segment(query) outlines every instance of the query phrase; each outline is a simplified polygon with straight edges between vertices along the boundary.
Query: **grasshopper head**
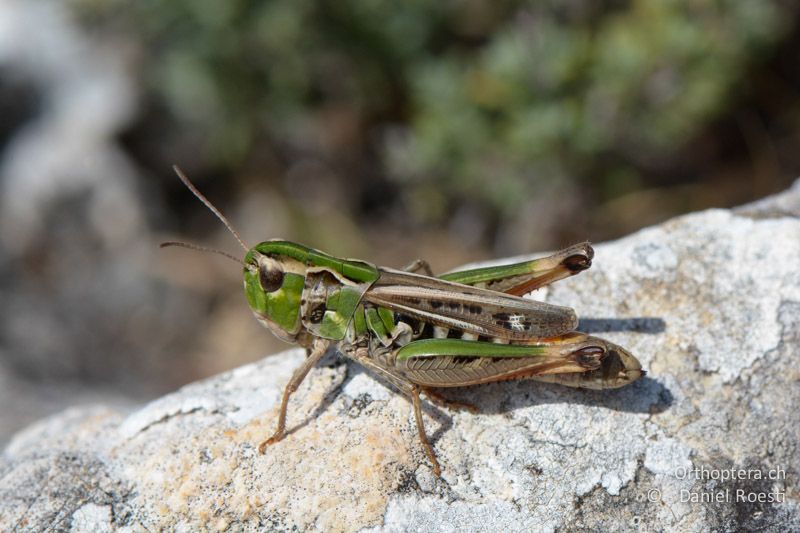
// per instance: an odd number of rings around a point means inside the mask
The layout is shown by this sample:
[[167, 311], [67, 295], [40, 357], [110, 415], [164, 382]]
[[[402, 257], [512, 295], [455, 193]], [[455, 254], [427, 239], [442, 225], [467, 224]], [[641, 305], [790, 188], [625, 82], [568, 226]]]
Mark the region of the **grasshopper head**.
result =
[[300, 316], [300, 304], [305, 278], [305, 264], [285, 255], [264, 253], [267, 243], [261, 243], [248, 251], [244, 261], [244, 287], [248, 303], [257, 319], [277, 337], [288, 342], [296, 342], [302, 327]]
[[[244, 263], [244, 286], [248, 302], [257, 319], [281, 339], [305, 345], [314, 337], [320, 337], [339, 340], [344, 337], [348, 323], [365, 291], [380, 276], [376, 266], [364, 262], [337, 258], [296, 243], [276, 239], [263, 242], [248, 250]], [[322, 293], [318, 294], [312, 290], [310, 294], [311, 300], [307, 302], [303, 295], [307, 279], [316, 287], [321, 283]], [[315, 297], [322, 297], [322, 304], [311, 311], [303, 307], [315, 302]], [[334, 295], [335, 306], [328, 302], [331, 288]], [[313, 319], [317, 310], [322, 312], [318, 320]]]
[[[324, 262], [337, 264], [332, 258], [295, 243], [277, 240], [263, 242], [250, 249], [234, 227], [227, 219], [194, 185], [178, 167], [174, 165], [175, 172], [186, 186], [227, 228], [243, 249], [247, 252], [243, 262], [244, 286], [248, 302], [257, 319], [282, 340], [304, 344], [308, 337], [299, 338], [303, 332], [300, 316], [302, 293], [304, 288], [307, 266], [320, 259]], [[182, 242], [164, 242], [160, 247], [177, 246], [202, 251], [217, 253], [239, 263], [238, 258], [225, 252]], [[354, 265], [346, 261], [356, 274], [370, 274], [377, 280], [377, 270], [373, 267], [370, 271], [367, 265]], [[345, 265], [339, 260], [338, 266]]]

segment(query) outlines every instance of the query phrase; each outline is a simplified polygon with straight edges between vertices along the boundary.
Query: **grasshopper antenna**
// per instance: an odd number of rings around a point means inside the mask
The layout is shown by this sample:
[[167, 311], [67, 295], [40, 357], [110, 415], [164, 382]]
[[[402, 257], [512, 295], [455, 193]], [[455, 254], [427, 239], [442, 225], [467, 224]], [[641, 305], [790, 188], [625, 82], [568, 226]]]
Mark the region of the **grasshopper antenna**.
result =
[[167, 241], [169, 242], [164, 242], [159, 245], [160, 248], [173, 247], [181, 247], [197, 251], [214, 253], [223, 256], [236, 262], [237, 264], [244, 265], [243, 261], [229, 253], [219, 250], [203, 246], [177, 241]]
[[[177, 175], [188, 189], [223, 223], [239, 243], [245, 251], [249, 251], [249, 248], [232, 225], [222, 213], [197, 189], [177, 165], [173, 165], [173, 169]], [[201, 249], [202, 247], [191, 245], [187, 245], [183, 243], [162, 243], [161, 248], [165, 245], [179, 245], [183, 244], [183, 247], [195, 249]], [[206, 248], [203, 250], [228, 255], [226, 253]]]

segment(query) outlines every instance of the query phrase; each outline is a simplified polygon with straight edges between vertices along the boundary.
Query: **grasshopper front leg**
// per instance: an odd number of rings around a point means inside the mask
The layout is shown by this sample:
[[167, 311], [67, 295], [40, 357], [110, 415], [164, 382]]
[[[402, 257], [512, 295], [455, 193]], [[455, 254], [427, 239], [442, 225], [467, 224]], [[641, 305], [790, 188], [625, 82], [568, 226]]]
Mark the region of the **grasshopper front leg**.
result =
[[273, 444], [279, 441], [284, 437], [288, 405], [289, 398], [298, 388], [307, 375], [310, 370], [325, 354], [331, 342], [325, 339], [316, 338], [313, 343], [310, 352], [302, 365], [295, 370], [290, 380], [284, 390], [281, 403], [277, 429], [273, 435], [259, 444], [258, 448], [259, 454], [264, 454], [266, 446]]

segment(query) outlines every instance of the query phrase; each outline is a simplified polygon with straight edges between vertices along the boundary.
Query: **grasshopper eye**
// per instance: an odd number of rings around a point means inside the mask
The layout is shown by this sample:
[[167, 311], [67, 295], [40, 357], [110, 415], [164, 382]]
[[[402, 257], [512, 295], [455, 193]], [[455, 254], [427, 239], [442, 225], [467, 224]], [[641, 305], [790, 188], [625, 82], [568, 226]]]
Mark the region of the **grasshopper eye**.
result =
[[284, 274], [278, 265], [273, 262], [264, 262], [259, 265], [259, 281], [262, 289], [266, 292], [273, 292], [277, 290], [282, 286]]

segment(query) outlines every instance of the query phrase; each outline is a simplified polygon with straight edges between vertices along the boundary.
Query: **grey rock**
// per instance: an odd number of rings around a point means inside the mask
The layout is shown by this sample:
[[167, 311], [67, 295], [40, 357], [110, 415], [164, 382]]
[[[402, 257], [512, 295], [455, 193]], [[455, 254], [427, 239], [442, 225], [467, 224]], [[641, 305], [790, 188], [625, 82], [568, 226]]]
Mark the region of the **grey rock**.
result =
[[800, 225], [797, 186], [788, 193], [735, 211], [711, 210], [681, 217], [596, 248], [594, 268], [535, 295], [552, 303], [573, 306], [581, 317], [581, 328], [625, 346], [640, 358], [649, 375], [629, 387], [613, 391], [582, 391], [533, 382], [510, 382], [449, 391], [450, 398], [477, 403], [480, 415], [427, 408], [428, 428], [443, 468], [442, 478], [434, 477], [419, 444], [408, 402], [354, 365], [331, 356], [310, 374], [290, 403], [288, 436], [259, 456], [255, 445], [273, 430], [281, 389], [304, 355], [295, 349], [186, 387], [128, 414], [104, 407], [73, 409], [39, 422], [16, 435], [0, 458], [0, 530], [198, 530], [452, 531], [605, 530], [791, 530], [800, 528], [798, 481], [800, 474], [800, 369]]
[[800, 217], [800, 178], [789, 189], [781, 193], [733, 209], [736, 214], [758, 218]]

